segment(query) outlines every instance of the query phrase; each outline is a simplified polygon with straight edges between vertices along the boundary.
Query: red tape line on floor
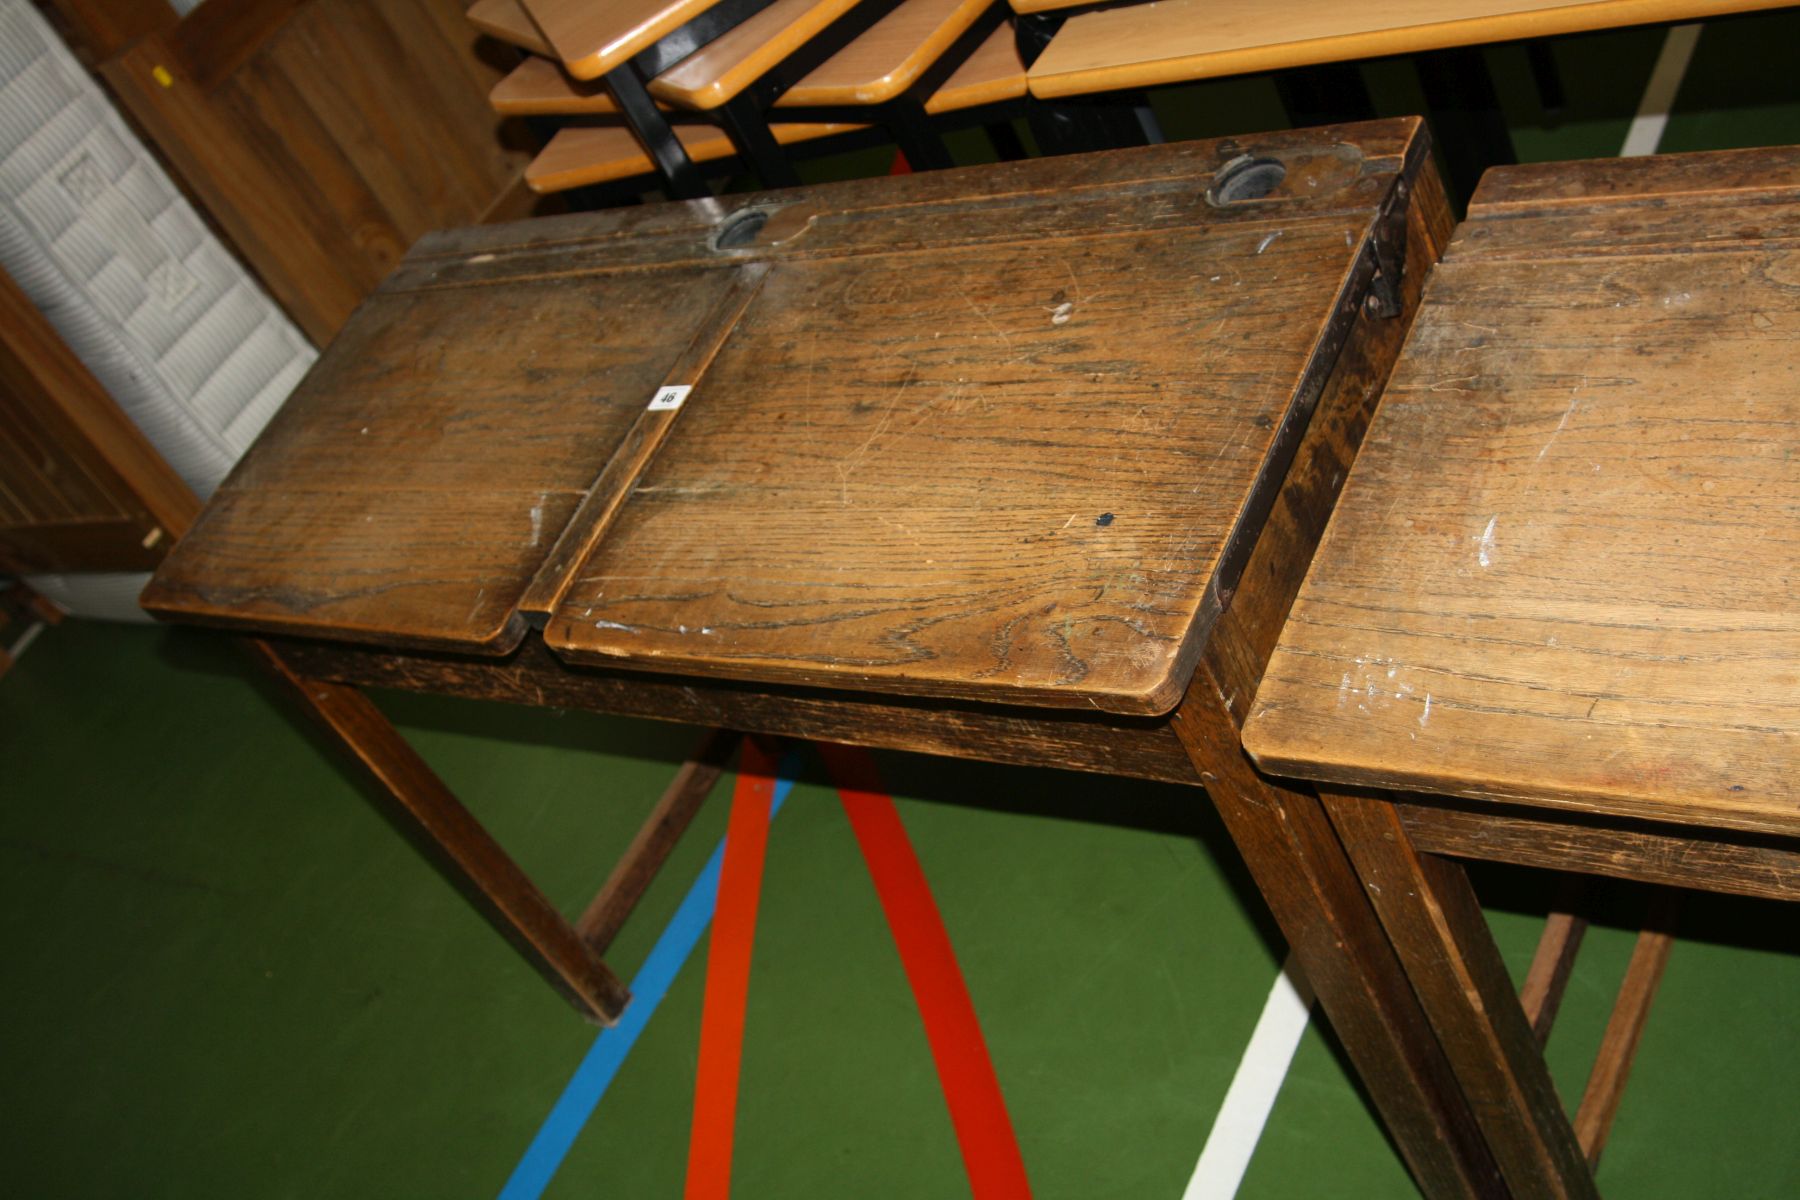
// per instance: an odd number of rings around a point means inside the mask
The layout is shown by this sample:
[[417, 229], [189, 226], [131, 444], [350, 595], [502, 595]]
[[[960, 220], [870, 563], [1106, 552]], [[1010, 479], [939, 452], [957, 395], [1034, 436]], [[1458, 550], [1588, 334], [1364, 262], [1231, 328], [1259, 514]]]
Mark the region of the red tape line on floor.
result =
[[861, 847], [921, 1015], [975, 1200], [1012, 1200], [1031, 1196], [1023, 1161], [969, 993], [929, 885], [891, 798], [881, 790], [872, 758], [863, 750], [821, 743], [820, 750]]
[[726, 1200], [728, 1194], [748, 983], [756, 915], [760, 894], [776, 768], [775, 760], [746, 738], [743, 745], [730, 814], [708, 958], [685, 1194], [686, 1200]]

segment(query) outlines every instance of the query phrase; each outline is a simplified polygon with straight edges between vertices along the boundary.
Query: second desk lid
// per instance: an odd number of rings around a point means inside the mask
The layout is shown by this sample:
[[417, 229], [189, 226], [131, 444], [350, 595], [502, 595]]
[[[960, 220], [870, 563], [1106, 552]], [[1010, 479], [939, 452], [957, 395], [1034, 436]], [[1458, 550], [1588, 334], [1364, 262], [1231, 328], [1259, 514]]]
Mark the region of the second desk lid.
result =
[[[564, 658], [697, 675], [1138, 713], [1166, 712], [1178, 699], [1231, 581], [1233, 537], [1279, 481], [1282, 433], [1304, 422], [1367, 277], [1371, 235], [1420, 145], [1411, 121], [1273, 136], [1250, 147], [1208, 142], [1100, 157], [1074, 169], [1056, 161], [909, 181], [885, 209], [818, 211], [773, 268], [590, 555], [570, 576], [544, 637]], [[1215, 207], [1206, 194], [1222, 164], [1246, 148], [1285, 164], [1288, 176], [1263, 199]]]

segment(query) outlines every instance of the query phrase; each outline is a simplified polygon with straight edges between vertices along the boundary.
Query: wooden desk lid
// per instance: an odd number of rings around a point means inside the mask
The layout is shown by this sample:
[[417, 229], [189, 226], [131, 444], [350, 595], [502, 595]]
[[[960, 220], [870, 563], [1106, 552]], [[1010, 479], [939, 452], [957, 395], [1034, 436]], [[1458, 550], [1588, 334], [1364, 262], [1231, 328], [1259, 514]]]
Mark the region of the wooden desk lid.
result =
[[[567, 658], [688, 674], [1138, 713], [1164, 712], [1178, 700], [1238, 565], [1232, 539], [1279, 482], [1279, 458], [1331, 365], [1330, 332], [1345, 328], [1367, 276], [1367, 237], [1403, 166], [1421, 151], [1414, 120], [1229, 143], [1195, 143], [799, 192], [771, 221], [801, 232], [780, 246], [741, 252], [775, 265], [544, 631], [548, 646]], [[1251, 148], [1287, 163], [1287, 179], [1269, 198], [1215, 209], [1204, 195], [1220, 164]]]
[[415, 647], [498, 653], [513, 649], [526, 628], [516, 603], [541, 561], [679, 353], [730, 283], [729, 272], [692, 265], [661, 271], [652, 290], [630, 276], [540, 274], [499, 287], [445, 282], [456, 270], [498, 263], [569, 223], [558, 220], [428, 237], [360, 309], [214, 496], [195, 526], [170, 555], [141, 600], [156, 615], [250, 629]]
[[1407, 347], [1337, 507], [1245, 728], [1245, 746], [1275, 773], [1800, 835], [1800, 283], [1800, 149], [1506, 168], [1488, 173], [1445, 260], [1434, 272]]

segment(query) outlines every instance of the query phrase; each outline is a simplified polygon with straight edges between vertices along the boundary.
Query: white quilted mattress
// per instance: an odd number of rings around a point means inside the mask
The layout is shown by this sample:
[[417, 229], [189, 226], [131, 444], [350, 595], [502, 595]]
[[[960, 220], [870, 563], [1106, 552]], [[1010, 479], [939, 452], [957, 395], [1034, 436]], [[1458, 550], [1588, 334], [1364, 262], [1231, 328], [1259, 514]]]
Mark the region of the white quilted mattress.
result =
[[[253, 277], [210, 232], [113, 108], [108, 98], [26, 0], [0, 0], [0, 262], [176, 470], [202, 498], [209, 495], [307, 370], [317, 353]], [[48, 589], [71, 601], [69, 588], [53, 584]]]

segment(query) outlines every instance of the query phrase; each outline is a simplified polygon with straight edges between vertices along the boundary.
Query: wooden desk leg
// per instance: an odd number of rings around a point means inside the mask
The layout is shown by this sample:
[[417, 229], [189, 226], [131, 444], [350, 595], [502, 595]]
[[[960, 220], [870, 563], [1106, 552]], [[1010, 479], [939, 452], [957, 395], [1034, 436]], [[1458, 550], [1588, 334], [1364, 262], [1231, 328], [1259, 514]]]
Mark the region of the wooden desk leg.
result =
[[1429, 1197], [1500, 1197], [1508, 1194], [1445, 1058], [1317, 797], [1259, 775], [1243, 752], [1211, 663], [1203, 661], [1173, 724], [1267, 903], [1422, 1191]]
[[393, 727], [374, 705], [356, 687], [303, 677], [291, 669], [268, 642], [249, 640], [253, 652], [385, 793], [395, 799], [419, 832], [435, 847], [450, 878], [515, 946], [586, 1018], [606, 1024], [615, 1022], [630, 997], [626, 987]]
[[1417, 849], [1390, 801], [1381, 795], [1324, 792], [1324, 804], [1467, 1096], [1502, 1172], [1515, 1195], [1537, 1197], [1598, 1197], [1592, 1174], [1550, 1078], [1536, 1036], [1515, 991], [1461, 864]]

